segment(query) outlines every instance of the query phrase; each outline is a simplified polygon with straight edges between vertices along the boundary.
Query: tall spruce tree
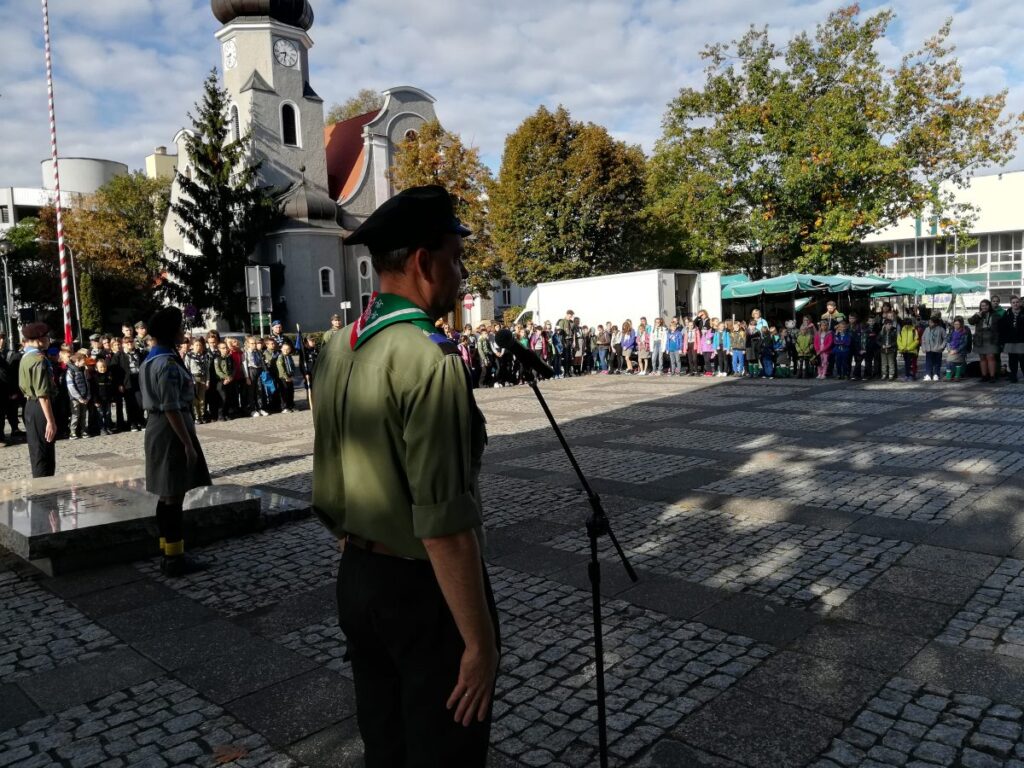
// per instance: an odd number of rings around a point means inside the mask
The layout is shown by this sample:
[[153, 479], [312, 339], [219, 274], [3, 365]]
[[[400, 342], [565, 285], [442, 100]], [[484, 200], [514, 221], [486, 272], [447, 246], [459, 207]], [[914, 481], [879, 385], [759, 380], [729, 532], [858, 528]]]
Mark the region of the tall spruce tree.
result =
[[261, 238], [278, 221], [279, 209], [268, 188], [258, 186], [259, 163], [250, 163], [247, 158], [251, 138], [249, 132], [235, 140], [229, 140], [230, 125], [228, 95], [218, 84], [216, 69], [205, 79], [203, 95], [190, 119], [194, 130], [185, 138], [191, 173], [176, 175], [181, 194], [171, 205], [178, 230], [197, 253], [172, 252], [165, 265], [171, 279], [165, 285], [170, 299], [185, 304], [190, 304], [200, 311], [220, 314], [237, 326], [246, 314], [244, 269]]

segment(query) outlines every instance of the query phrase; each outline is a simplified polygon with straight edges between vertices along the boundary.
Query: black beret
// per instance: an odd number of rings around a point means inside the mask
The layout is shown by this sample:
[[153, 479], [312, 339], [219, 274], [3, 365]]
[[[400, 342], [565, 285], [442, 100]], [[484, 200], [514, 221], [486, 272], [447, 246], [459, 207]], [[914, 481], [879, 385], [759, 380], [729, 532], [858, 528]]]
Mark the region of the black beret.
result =
[[46, 323], [42, 322], [35, 322], [22, 326], [21, 333], [22, 338], [27, 341], [34, 341], [49, 336], [49, 329]]
[[151, 316], [146, 326], [152, 337], [161, 342], [174, 342], [176, 334], [183, 324], [183, 315], [179, 308], [172, 306], [168, 306], [159, 310]]
[[471, 231], [462, 225], [455, 215], [451, 195], [439, 184], [409, 188], [400, 192], [379, 206], [344, 242], [348, 245], [364, 244], [374, 251], [390, 251], [421, 244], [424, 240], [442, 233], [450, 232], [465, 237], [470, 235]]

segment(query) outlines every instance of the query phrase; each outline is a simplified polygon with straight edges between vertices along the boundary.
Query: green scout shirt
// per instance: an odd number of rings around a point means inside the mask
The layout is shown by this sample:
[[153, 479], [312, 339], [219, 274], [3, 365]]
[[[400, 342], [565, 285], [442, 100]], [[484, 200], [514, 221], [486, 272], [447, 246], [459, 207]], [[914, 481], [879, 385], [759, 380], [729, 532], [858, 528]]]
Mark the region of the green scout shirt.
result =
[[439, 344], [433, 325], [422, 311], [400, 297], [385, 294], [371, 300], [371, 306], [358, 325], [361, 330], [353, 348], [353, 326], [335, 334], [318, 357], [314, 422], [313, 505], [339, 539], [349, 533], [383, 545], [400, 555], [418, 559], [428, 558], [421, 539], [450, 535], [473, 529], [480, 535], [483, 522], [478, 477], [486, 437], [484, 420], [471, 393], [464, 364], [451, 343]]
[[26, 399], [36, 400], [42, 397], [55, 397], [56, 389], [50, 370], [49, 363], [44, 354], [34, 350], [29, 350], [23, 357], [19, 366], [19, 387]]

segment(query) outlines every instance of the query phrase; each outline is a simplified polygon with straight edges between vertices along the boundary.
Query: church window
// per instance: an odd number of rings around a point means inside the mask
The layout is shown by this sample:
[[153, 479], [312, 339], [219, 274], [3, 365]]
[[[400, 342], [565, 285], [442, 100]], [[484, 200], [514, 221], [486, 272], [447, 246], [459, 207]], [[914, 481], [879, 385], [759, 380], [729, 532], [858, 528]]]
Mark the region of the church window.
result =
[[280, 264], [284, 263], [284, 248], [282, 243], [277, 243], [275, 250], [276, 261]]
[[501, 284], [501, 306], [511, 306], [512, 302], [511, 297], [511, 283], [507, 280], [503, 280]]
[[284, 145], [296, 147], [299, 146], [298, 139], [298, 117], [294, 105], [286, 103], [281, 106], [281, 140]]
[[241, 138], [240, 129], [239, 113], [237, 105], [232, 105], [230, 112], [231, 132], [232, 141], [237, 141]]
[[334, 296], [334, 277], [333, 270], [327, 267], [319, 269], [320, 287], [320, 294], [325, 297]]
[[418, 135], [416, 131], [412, 129], [406, 131], [404, 135], [407, 140], [413, 141], [417, 139]]

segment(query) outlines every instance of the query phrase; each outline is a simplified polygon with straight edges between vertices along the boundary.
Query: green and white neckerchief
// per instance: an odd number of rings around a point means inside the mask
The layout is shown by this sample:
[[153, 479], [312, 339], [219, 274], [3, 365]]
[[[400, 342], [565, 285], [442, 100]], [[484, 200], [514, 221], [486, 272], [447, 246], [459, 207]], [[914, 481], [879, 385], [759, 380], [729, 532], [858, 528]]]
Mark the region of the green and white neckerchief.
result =
[[373, 292], [366, 308], [353, 327], [350, 339], [351, 349], [355, 350], [381, 330], [397, 323], [411, 323], [428, 334], [436, 333], [435, 325], [423, 310], [405, 298], [393, 294]]

